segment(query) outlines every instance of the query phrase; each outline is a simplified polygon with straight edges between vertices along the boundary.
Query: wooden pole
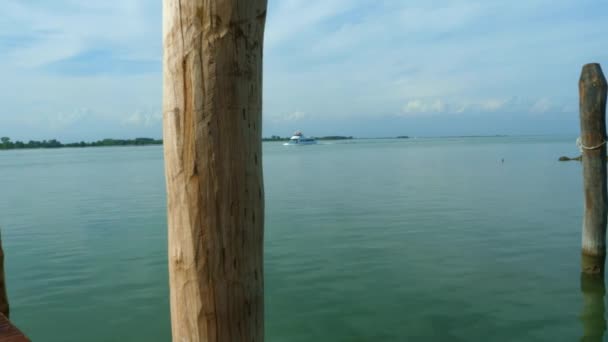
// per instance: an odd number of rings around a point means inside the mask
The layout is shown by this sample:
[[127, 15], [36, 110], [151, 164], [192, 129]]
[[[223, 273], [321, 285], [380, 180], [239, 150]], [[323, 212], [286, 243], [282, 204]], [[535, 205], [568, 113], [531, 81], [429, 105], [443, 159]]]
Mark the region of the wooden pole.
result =
[[168, 245], [171, 319], [173, 341], [264, 341], [263, 266], [264, 193], [262, 167], [262, 63], [263, 41], [267, 0], [163, 0], [163, 113], [163, 131], [168, 213]]
[[580, 108], [581, 142], [584, 186], [584, 210], [582, 234], [582, 272], [592, 274], [603, 274], [606, 254], [606, 230], [608, 207], [606, 156], [606, 122], [605, 118], [607, 83], [599, 64], [594, 63], [583, 66], [579, 84]]
[[4, 260], [4, 252], [2, 246], [2, 239], [0, 234], [0, 313], [1, 313], [8, 318], [10, 313], [6, 286]]
[[604, 278], [593, 274], [588, 274], [582, 273], [580, 282], [583, 301], [582, 313], [580, 317], [583, 328], [583, 335], [580, 341], [602, 341], [606, 330], [605, 307], [604, 299], [606, 291]]

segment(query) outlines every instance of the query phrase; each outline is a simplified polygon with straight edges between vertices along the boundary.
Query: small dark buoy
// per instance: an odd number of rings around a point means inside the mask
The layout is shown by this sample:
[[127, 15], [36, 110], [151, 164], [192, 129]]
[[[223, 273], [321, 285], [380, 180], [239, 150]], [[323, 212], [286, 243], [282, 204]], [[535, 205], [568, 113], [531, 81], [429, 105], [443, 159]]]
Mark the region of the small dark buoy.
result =
[[505, 158], [501, 159], [501, 163], [504, 163], [504, 159]]

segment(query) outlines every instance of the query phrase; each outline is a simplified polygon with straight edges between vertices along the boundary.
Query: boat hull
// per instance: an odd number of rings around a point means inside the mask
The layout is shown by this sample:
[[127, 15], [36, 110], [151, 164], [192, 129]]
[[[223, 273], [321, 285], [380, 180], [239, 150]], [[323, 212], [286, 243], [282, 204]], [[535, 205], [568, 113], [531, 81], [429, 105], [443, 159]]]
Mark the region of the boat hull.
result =
[[308, 145], [312, 145], [317, 144], [317, 141], [313, 140], [311, 141], [303, 141], [293, 142], [289, 142], [282, 144], [285, 146], [291, 146]]
[[313, 138], [306, 137], [300, 132], [302, 131], [296, 131], [294, 134], [287, 143], [284, 143], [285, 147], [286, 146], [311, 145], [316, 144], [316, 140]]

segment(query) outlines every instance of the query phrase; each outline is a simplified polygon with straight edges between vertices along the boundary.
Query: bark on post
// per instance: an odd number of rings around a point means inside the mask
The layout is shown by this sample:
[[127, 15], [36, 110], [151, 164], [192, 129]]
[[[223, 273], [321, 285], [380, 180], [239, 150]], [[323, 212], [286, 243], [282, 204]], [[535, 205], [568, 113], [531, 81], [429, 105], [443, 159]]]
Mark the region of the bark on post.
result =
[[168, 241], [171, 315], [173, 341], [264, 341], [263, 276], [263, 246], [264, 200], [261, 139], [263, 38], [267, 4], [267, 0], [163, 0], [163, 74], [163, 131], [168, 213]]
[[603, 275], [606, 251], [606, 230], [608, 207], [606, 156], [606, 124], [605, 117], [607, 84], [600, 65], [594, 63], [583, 66], [579, 84], [581, 139], [582, 159], [584, 183], [584, 210], [582, 234], [582, 269], [584, 273], [597, 274]]

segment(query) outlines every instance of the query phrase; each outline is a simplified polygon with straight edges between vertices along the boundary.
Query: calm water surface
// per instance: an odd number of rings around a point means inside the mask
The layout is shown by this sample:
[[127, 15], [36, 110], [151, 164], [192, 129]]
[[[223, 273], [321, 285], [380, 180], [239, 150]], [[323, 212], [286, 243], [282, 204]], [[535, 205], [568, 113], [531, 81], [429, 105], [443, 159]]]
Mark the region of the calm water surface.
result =
[[[582, 284], [579, 272], [580, 230], [582, 215], [582, 183], [580, 163], [557, 163], [559, 155], [577, 155], [573, 137], [493, 138], [381, 140], [358, 140], [289, 148], [277, 143], [264, 143], [264, 165], [266, 192], [266, 332], [268, 341], [402, 341], [407, 340], [450, 341], [531, 341], [578, 340], [586, 333], [601, 332], [604, 319], [604, 299], [601, 286], [593, 283]], [[6, 269], [13, 319], [35, 341], [170, 341], [167, 274], [165, 192], [161, 147], [137, 147], [15, 151], [0, 152], [0, 220], [6, 257]]]

